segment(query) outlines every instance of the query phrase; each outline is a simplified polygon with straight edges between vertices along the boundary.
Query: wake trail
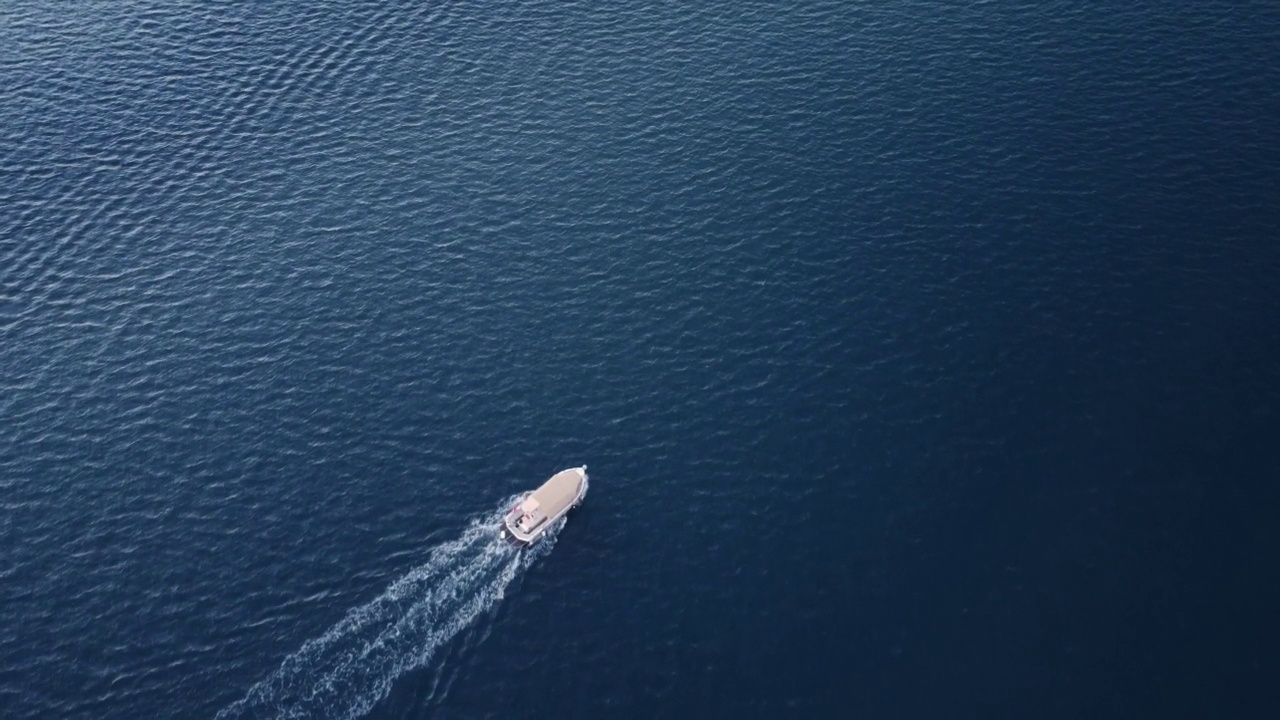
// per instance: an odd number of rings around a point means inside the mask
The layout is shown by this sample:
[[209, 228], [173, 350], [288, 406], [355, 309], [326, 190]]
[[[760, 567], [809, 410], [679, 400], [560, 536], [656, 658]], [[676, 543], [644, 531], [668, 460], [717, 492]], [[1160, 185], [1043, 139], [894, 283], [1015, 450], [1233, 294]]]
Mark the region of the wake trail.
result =
[[437, 650], [482, 613], [494, 607], [502, 599], [509, 584], [554, 545], [562, 519], [531, 549], [521, 552], [500, 539], [498, 529], [503, 512], [513, 504], [514, 496], [493, 512], [474, 518], [460, 537], [432, 548], [426, 561], [393, 583], [379, 597], [354, 609], [322, 636], [308, 641], [269, 676], [251, 687], [245, 697], [220, 711], [215, 720], [247, 718], [312, 718], [348, 720], [364, 715], [387, 693], [396, 677], [427, 663]]

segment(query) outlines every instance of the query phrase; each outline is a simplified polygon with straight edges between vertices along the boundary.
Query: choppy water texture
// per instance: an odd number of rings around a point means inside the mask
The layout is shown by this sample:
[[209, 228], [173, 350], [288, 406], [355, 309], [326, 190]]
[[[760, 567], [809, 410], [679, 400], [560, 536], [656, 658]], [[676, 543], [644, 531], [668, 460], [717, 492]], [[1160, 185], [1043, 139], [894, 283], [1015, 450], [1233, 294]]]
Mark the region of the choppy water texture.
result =
[[[305, 717], [1265, 717], [1275, 714], [1275, 562], [1280, 391], [1280, 203], [1280, 16], [1272, 3], [594, 2], [124, 2], [6, 4], [0, 24], [0, 718]], [[490, 543], [473, 523], [497, 502], [581, 462], [592, 467], [593, 494], [535, 561]]]

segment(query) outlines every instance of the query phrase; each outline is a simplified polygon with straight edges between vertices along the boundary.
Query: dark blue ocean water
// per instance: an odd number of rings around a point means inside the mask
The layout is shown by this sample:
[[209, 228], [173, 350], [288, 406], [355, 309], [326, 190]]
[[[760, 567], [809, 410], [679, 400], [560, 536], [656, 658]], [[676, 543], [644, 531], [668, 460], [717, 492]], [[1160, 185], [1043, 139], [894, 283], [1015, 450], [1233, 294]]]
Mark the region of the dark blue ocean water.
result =
[[[0, 21], [0, 718], [614, 718], [1263, 717], [1276, 715], [1280, 394], [1280, 16], [1274, 2], [807, 2], [206, 2], [133, 0], [105, 3], [7, 3]], [[493, 540], [494, 513], [556, 470], [584, 462], [593, 476], [587, 503], [538, 551], [519, 555]]]

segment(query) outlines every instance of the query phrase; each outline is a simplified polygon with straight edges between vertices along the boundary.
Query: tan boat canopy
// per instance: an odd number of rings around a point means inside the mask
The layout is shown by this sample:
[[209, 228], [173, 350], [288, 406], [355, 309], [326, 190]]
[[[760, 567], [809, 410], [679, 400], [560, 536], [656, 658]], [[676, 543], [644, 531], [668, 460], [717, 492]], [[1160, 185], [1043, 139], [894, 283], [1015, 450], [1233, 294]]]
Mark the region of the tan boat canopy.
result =
[[580, 500], [586, 485], [585, 466], [561, 471], [552, 476], [548, 481], [524, 498], [508, 515], [504, 521], [507, 527], [518, 539], [529, 541], [536, 538], [544, 524], [559, 518], [574, 504]]

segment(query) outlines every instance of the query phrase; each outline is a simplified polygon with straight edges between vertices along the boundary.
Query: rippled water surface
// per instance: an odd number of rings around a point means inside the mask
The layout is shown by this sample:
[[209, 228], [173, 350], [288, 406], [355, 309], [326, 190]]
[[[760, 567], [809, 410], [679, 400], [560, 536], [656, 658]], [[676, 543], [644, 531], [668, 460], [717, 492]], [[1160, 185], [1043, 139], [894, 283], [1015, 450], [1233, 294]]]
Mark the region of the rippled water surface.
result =
[[[0, 23], [0, 718], [305, 717], [1264, 717], [1274, 714], [1276, 567], [1280, 418], [1280, 193], [1280, 16], [1271, 3], [597, 2], [8, 2]], [[495, 508], [562, 468], [583, 463], [592, 471], [592, 496], [538, 552], [519, 554], [492, 540]]]

